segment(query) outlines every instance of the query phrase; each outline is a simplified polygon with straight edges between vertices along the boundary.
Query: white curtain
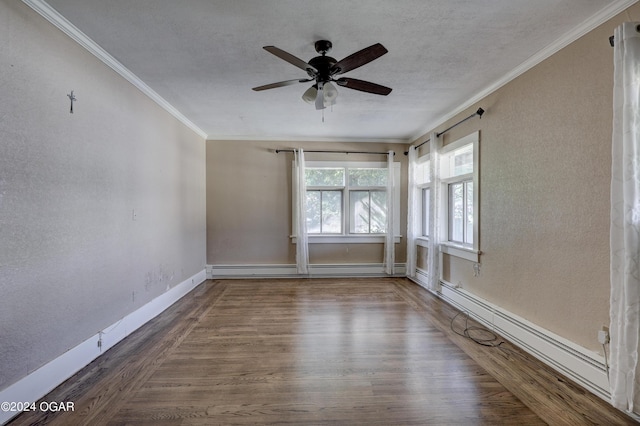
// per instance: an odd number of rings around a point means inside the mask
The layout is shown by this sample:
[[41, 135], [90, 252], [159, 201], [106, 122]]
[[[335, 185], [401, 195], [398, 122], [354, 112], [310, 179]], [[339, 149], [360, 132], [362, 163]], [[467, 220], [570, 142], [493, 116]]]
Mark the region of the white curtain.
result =
[[440, 241], [439, 231], [440, 227], [440, 210], [441, 197], [440, 162], [439, 155], [441, 142], [436, 133], [432, 132], [430, 136], [430, 168], [429, 172], [431, 185], [429, 212], [430, 217], [429, 224], [429, 237], [427, 261], [428, 275], [428, 282], [427, 287], [433, 291], [440, 291], [440, 249], [439, 245]]
[[389, 275], [394, 275], [395, 255], [395, 239], [394, 230], [395, 226], [394, 204], [393, 202], [395, 194], [394, 169], [394, 151], [388, 151], [387, 168], [387, 193], [386, 208], [387, 212], [386, 223], [386, 231], [384, 249], [384, 260], [383, 264], [385, 273]]
[[297, 272], [300, 274], [309, 274], [309, 269], [308, 236], [306, 222], [306, 192], [305, 169], [305, 162], [303, 149], [294, 150], [294, 170], [295, 176], [294, 183], [295, 187], [293, 192], [294, 196], [294, 215], [293, 219], [296, 224], [296, 258]]
[[421, 211], [420, 200], [420, 195], [417, 186], [417, 159], [418, 153], [413, 144], [408, 148], [408, 197], [407, 224], [406, 273], [408, 277], [415, 277], [416, 273], [417, 253], [416, 240], [419, 234], [419, 219]]
[[610, 248], [611, 252], [610, 341], [611, 362], [610, 367], [610, 380], [612, 404], [619, 409], [640, 413], [640, 371], [638, 367], [640, 328], [640, 34], [638, 30], [639, 23], [625, 23], [614, 30], [614, 99], [612, 149], [611, 220]]

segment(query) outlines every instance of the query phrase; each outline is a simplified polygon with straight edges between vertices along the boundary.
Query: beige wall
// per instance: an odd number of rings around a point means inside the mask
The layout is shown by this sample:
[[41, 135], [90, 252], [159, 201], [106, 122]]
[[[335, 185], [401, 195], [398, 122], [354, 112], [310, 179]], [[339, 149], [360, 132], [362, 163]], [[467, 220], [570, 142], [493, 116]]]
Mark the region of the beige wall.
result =
[[589, 33], [435, 130], [441, 130], [472, 113], [480, 106], [487, 110], [482, 119], [469, 120], [446, 135], [445, 144], [480, 129], [480, 225], [481, 275], [473, 277], [472, 263], [452, 257], [445, 262], [445, 277], [469, 291], [572, 341], [595, 351], [602, 350], [596, 338], [600, 326], [609, 324], [609, 198], [612, 120], [613, 52], [607, 39], [622, 21], [640, 19], [640, 5], [636, 4], [625, 13]]
[[[290, 153], [275, 154], [274, 150], [291, 148], [344, 150], [381, 152], [393, 149], [396, 153], [396, 161], [401, 162], [401, 233], [406, 229], [406, 180], [407, 166], [404, 145], [371, 143], [286, 143], [263, 141], [215, 141], [209, 140], [207, 146], [207, 262], [212, 265], [295, 264], [295, 245], [290, 241], [291, 229], [291, 165], [294, 155]], [[310, 263], [323, 264], [368, 263], [381, 263], [383, 256], [383, 244], [310, 244]], [[307, 161], [340, 160], [359, 161], [386, 161], [385, 156], [375, 155], [306, 153]], [[401, 243], [396, 245], [396, 261], [405, 262], [406, 242], [403, 238]]]
[[[205, 268], [205, 142], [75, 42], [68, 38], [20, 1], [0, 0], [0, 245], [0, 391]], [[73, 89], [78, 100], [71, 115], [67, 95]]]

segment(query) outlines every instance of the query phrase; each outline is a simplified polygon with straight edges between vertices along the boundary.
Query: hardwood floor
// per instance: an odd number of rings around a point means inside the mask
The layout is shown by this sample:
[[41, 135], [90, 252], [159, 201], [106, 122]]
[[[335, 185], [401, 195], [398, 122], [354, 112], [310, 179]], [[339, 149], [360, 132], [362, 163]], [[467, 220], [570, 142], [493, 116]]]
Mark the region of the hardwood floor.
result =
[[223, 425], [269, 424], [412, 425], [587, 425], [591, 424], [612, 425], [635, 424], [631, 419], [507, 343], [494, 348], [483, 347], [451, 331], [450, 321], [458, 312], [405, 278], [375, 278], [367, 279], [249, 280], [209, 280], [46, 396], [43, 401], [74, 401], [76, 411], [65, 413], [23, 413], [11, 425], [40, 424], [63, 425]]

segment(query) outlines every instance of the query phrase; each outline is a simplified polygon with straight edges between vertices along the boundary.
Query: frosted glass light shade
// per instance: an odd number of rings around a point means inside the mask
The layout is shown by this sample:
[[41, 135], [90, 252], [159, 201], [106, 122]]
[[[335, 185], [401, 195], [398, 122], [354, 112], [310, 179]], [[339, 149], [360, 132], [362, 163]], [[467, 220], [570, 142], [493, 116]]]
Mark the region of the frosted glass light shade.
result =
[[310, 88], [306, 90], [302, 96], [302, 99], [306, 102], [310, 104], [314, 103], [318, 92], [317, 87], [314, 85], [310, 87]]
[[325, 83], [323, 87], [324, 97], [324, 105], [325, 107], [333, 105], [336, 103], [336, 99], [338, 95], [338, 92], [334, 85], [328, 82], [326, 83]]

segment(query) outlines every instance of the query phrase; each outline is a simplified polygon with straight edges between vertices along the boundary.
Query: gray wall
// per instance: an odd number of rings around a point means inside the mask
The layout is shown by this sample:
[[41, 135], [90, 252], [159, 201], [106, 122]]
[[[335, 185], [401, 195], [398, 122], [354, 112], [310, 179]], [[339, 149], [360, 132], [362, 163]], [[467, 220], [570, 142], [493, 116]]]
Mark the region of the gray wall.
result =
[[[0, 0], [0, 390], [6, 387], [205, 268], [206, 246], [205, 141], [21, 2], [12, 0]], [[73, 89], [78, 100], [71, 115], [67, 95]]]

